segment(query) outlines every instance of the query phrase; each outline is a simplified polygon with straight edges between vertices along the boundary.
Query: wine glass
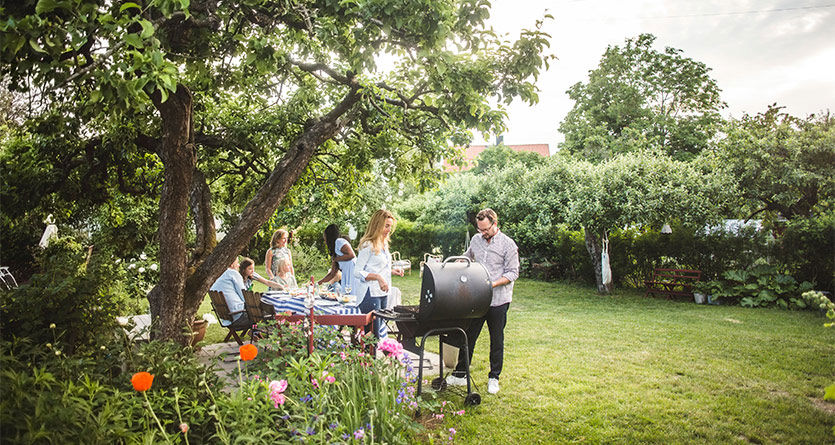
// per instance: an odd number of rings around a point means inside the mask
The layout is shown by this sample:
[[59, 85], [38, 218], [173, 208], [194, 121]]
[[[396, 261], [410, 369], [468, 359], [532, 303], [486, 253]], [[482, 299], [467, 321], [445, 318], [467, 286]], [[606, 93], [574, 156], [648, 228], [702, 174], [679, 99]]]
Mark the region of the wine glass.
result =
[[345, 295], [351, 295], [352, 293], [352, 286], [350, 285], [346, 285], [344, 289]]

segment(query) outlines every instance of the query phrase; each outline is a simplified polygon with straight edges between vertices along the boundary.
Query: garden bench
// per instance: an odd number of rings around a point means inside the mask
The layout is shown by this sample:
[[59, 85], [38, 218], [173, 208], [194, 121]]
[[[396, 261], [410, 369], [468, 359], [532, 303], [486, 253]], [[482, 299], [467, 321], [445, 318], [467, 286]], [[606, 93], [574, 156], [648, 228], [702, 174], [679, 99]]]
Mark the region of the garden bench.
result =
[[646, 290], [646, 297], [652, 294], [663, 295], [669, 299], [674, 296], [693, 297], [692, 287], [701, 278], [701, 270], [655, 268], [653, 273], [652, 280], [645, 280]]

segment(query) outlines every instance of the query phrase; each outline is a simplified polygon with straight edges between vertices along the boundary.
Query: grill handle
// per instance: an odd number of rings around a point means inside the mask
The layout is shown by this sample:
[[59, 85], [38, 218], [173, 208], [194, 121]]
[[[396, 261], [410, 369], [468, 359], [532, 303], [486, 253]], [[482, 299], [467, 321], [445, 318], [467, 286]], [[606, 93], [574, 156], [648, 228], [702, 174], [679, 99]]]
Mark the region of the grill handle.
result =
[[450, 256], [444, 260], [441, 267], [443, 268], [446, 264], [448, 262], [451, 260], [457, 260], [462, 259], [467, 261], [468, 265], [467, 267], [469, 267], [471, 263], [471, 261], [469, 257], [465, 256]]

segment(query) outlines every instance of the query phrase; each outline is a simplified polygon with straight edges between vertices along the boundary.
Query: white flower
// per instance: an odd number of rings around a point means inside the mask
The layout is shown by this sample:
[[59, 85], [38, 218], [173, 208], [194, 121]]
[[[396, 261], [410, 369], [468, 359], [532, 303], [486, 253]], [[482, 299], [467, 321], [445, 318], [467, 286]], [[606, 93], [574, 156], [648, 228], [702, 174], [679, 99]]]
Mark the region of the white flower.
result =
[[133, 263], [131, 263], [128, 267], [128, 269], [133, 269], [137, 266]]
[[131, 258], [130, 262], [132, 263], [136, 262], [136, 259], [135, 258]]
[[118, 257], [115, 261], [115, 264], [117, 264], [121, 263], [122, 260], [119, 258]]
[[155, 263], [154, 263], [149, 266], [151, 270], [156, 271], [158, 269], [158, 265]]
[[145, 260], [147, 259], [147, 255], [143, 252], [142, 254], [141, 252], [140, 258], [141, 260]]
[[139, 273], [144, 273], [146, 269], [144, 267], [140, 267], [138, 270]]

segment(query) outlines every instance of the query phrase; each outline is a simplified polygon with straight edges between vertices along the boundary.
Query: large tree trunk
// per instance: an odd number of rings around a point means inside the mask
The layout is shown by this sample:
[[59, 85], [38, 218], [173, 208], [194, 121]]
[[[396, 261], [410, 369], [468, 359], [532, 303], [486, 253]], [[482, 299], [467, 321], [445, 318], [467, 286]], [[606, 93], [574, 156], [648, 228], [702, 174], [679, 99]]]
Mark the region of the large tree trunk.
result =
[[[359, 99], [355, 83], [349, 92], [337, 106], [323, 117], [309, 121], [304, 133], [290, 146], [267, 180], [244, 209], [238, 222], [202, 261], [188, 275], [186, 267], [186, 250], [184, 240], [189, 192], [194, 168], [194, 157], [192, 153], [190, 167], [187, 173], [183, 171], [171, 171], [166, 162], [165, 184], [161, 200], [160, 233], [160, 261], [162, 269], [169, 267], [176, 269], [177, 273], [160, 274], [160, 282], [149, 294], [152, 316], [158, 318], [156, 333], [158, 338], [175, 340], [184, 343], [188, 337], [182, 336], [183, 328], [188, 326], [214, 280], [224, 271], [260, 228], [273, 214], [289, 190], [305, 170], [316, 150], [321, 144], [335, 136], [348, 120], [344, 117]], [[177, 186], [177, 200], [164, 198], [169, 181]], [[180, 239], [176, 239], [170, 232], [176, 232]]]
[[185, 343], [184, 329], [191, 327], [190, 319], [195, 312], [184, 307], [182, 297], [188, 272], [187, 267], [186, 230], [189, 196], [196, 161], [193, 142], [192, 123], [193, 104], [191, 92], [183, 86], [179, 86], [163, 103], [159, 94], [154, 94], [152, 98], [161, 116], [162, 133], [160, 153], [164, 167], [164, 180], [159, 203], [159, 226], [158, 230], [160, 269], [159, 283], [148, 295], [154, 327], [151, 334], [153, 338], [171, 339]]
[[204, 175], [199, 169], [195, 169], [193, 178], [189, 204], [192, 212], [192, 216], [195, 226], [195, 244], [189, 264], [190, 269], [196, 268], [213, 249], [217, 245], [214, 217], [211, 206], [212, 202], [211, 192], [209, 188]]
[[601, 255], [603, 251], [603, 238], [597, 230], [588, 227], [584, 228], [585, 238], [585, 244], [591, 258], [595, 273], [595, 277], [598, 291], [603, 294], [607, 294], [611, 292], [611, 283], [604, 283], [602, 278], [602, 266]]

